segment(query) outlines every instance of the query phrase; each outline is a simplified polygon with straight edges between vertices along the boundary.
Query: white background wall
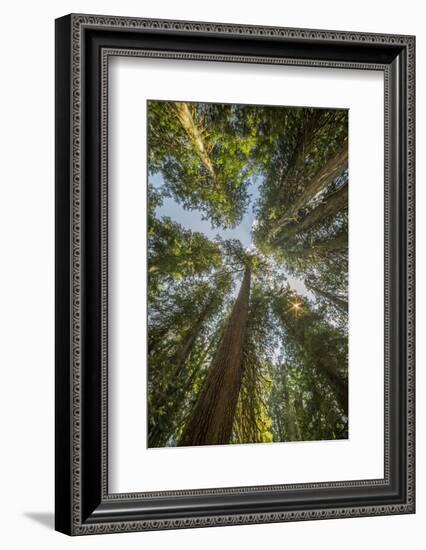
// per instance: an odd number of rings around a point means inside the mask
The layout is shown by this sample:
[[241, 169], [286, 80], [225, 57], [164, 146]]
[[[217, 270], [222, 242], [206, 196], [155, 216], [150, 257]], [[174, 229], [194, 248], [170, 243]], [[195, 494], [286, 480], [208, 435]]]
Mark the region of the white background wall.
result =
[[[422, 153], [425, 149], [426, 35], [421, 1], [414, 2], [357, 0], [300, 0], [293, 2], [226, 0], [203, 1], [197, 0], [158, 0], [154, 2], [98, 0], [88, 0], [83, 3], [61, 0], [49, 2], [19, 2], [15, 0], [2, 6], [1, 47], [0, 127], [1, 155], [0, 234], [1, 238], [0, 331], [1, 336], [0, 431], [1, 444], [0, 465], [0, 542], [5, 549], [32, 547], [57, 550], [65, 547], [92, 548], [209, 548], [238, 546], [247, 548], [274, 547], [333, 549], [383, 548], [398, 549], [404, 546], [421, 547], [426, 519], [425, 450], [425, 398], [426, 380], [423, 368], [425, 356], [425, 295], [423, 282], [426, 278], [424, 249], [425, 163]], [[418, 402], [418, 511], [416, 515], [191, 530], [89, 537], [71, 539], [53, 531], [53, 424], [54, 246], [53, 175], [54, 119], [54, 18], [70, 12], [79, 12], [332, 29], [417, 34], [417, 59], [418, 241], [418, 371], [417, 380]]]

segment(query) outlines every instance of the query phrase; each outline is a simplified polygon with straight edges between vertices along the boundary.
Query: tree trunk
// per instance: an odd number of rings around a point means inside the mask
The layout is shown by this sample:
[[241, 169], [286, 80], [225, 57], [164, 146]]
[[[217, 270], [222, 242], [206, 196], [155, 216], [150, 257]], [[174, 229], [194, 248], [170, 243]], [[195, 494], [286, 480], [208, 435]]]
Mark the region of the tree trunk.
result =
[[348, 237], [346, 231], [330, 239], [310, 245], [307, 245], [299, 250], [287, 251], [286, 253], [289, 257], [297, 259], [300, 258], [305, 258], [316, 255], [324, 256], [331, 252], [335, 253], [341, 251], [347, 250], [348, 246]]
[[[182, 403], [175, 397], [179, 392], [177, 388], [182, 389], [185, 381], [182, 378], [185, 365], [193, 349], [205, 321], [212, 315], [216, 308], [217, 300], [214, 295], [207, 303], [197, 319], [185, 336], [179, 349], [170, 360], [170, 364], [172, 371], [168, 384], [160, 389], [153, 390], [153, 400], [160, 405], [162, 404], [168, 416], [173, 419], [172, 424]], [[170, 429], [167, 433], [163, 430], [160, 430], [156, 424], [149, 430], [149, 446], [156, 447], [164, 445], [170, 435]]]
[[183, 368], [191, 352], [203, 326], [206, 320], [211, 317], [218, 304], [217, 296], [213, 295], [211, 299], [207, 302], [199, 317], [183, 340], [182, 346], [171, 361], [174, 362], [174, 374], [175, 382], [180, 376]]
[[348, 208], [348, 185], [347, 181], [342, 187], [328, 196], [313, 210], [300, 220], [285, 226], [280, 234], [277, 235], [276, 239], [282, 242], [282, 241], [292, 237], [297, 234], [311, 227], [318, 222], [323, 221], [333, 215]]
[[336, 369], [328, 364], [319, 359], [317, 364], [317, 368], [323, 373], [329, 384], [331, 388], [333, 388], [335, 392], [336, 399], [345, 415], [348, 416], [348, 383], [347, 379], [340, 376]]
[[314, 285], [307, 283], [307, 287], [325, 298], [332, 303], [342, 311], [348, 314], [348, 301], [342, 298], [335, 294], [322, 290]]
[[285, 412], [286, 410], [285, 418], [286, 436], [284, 441], [298, 441], [299, 439], [297, 427], [295, 421], [295, 417], [294, 406], [291, 405], [287, 388], [285, 388], [283, 396], [286, 405]]
[[[348, 380], [346, 375], [342, 375], [339, 371], [336, 355], [327, 350], [328, 346], [325, 347], [325, 352], [318, 352], [324, 343], [322, 334], [315, 334], [312, 327], [318, 319], [317, 313], [307, 312], [302, 319], [305, 319], [304, 324], [300, 325], [293, 324], [286, 316], [284, 312], [288, 311], [288, 302], [277, 309], [277, 313], [287, 332], [288, 336], [296, 343], [300, 350], [310, 350], [313, 365], [317, 372], [321, 373], [328, 384], [335, 394], [336, 400], [345, 415], [348, 416]], [[303, 403], [298, 403], [297, 399], [293, 402], [296, 410], [296, 418], [300, 417], [300, 412], [303, 408]]]
[[344, 140], [341, 148], [336, 153], [325, 165], [311, 180], [307, 182], [304, 190], [300, 196], [294, 203], [285, 213], [282, 221], [278, 223], [275, 233], [277, 233], [281, 228], [297, 219], [298, 212], [303, 208], [305, 208], [318, 193], [323, 190], [338, 176], [348, 167], [348, 147], [347, 140]]
[[227, 322], [217, 351], [190, 418], [184, 430], [180, 443], [182, 446], [226, 444], [230, 441], [241, 383], [243, 348], [247, 326], [251, 278], [250, 268], [246, 268], [242, 284], [231, 314]]
[[205, 146], [202, 136], [202, 134], [198, 128], [193, 118], [187, 103], [183, 102], [176, 102], [174, 105], [179, 120], [194, 147], [196, 153], [201, 162], [211, 177], [214, 179], [216, 178], [215, 172], [209, 155]]

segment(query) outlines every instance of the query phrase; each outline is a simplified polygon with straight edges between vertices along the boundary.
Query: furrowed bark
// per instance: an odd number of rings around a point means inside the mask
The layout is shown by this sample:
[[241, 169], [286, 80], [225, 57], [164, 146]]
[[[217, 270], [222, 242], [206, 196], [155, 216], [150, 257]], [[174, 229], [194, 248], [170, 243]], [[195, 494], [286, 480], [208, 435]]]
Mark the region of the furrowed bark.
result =
[[243, 351], [243, 346], [247, 328], [251, 279], [251, 269], [246, 268], [242, 284], [231, 314], [225, 328], [217, 351], [190, 418], [185, 428], [179, 444], [183, 446], [200, 445], [216, 445], [229, 443], [231, 436], [241, 383]]

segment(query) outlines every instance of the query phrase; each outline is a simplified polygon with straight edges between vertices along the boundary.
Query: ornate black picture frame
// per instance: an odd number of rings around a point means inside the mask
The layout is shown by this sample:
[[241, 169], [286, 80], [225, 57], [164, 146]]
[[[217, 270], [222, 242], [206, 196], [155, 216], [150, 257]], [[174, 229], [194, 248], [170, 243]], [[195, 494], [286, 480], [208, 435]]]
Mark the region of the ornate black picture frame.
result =
[[[56, 20], [56, 448], [56, 530], [71, 535], [77, 535], [180, 528], [415, 513], [414, 411], [414, 228], [415, 38], [407, 36], [205, 23], [72, 14]], [[385, 92], [385, 173], [385, 369], [384, 400], [385, 404], [384, 479], [286, 485], [238, 487], [145, 493], [111, 494], [108, 490], [107, 446], [108, 365], [107, 344], [107, 227], [107, 133], [108, 111], [107, 80], [109, 57], [118, 55], [160, 58], [259, 63], [375, 70], [384, 72]]]

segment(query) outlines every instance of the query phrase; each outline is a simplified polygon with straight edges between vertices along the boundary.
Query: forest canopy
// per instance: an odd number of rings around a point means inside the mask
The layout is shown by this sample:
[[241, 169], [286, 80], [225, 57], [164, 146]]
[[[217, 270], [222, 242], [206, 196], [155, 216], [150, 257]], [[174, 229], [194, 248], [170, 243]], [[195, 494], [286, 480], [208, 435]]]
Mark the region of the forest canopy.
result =
[[248, 105], [148, 101], [148, 447], [154, 447], [346, 439], [348, 434], [348, 110]]

